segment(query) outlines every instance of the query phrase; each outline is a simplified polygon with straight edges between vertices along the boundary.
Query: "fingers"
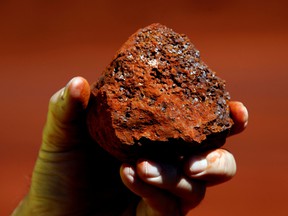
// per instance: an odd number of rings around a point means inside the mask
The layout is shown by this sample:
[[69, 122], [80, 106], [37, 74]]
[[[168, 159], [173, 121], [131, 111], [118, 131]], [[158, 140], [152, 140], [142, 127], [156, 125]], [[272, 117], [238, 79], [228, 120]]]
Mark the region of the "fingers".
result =
[[84, 78], [80, 77], [74, 77], [66, 86], [66, 87], [60, 90], [51, 97], [49, 105], [49, 109], [47, 119], [43, 133], [43, 142], [42, 149], [49, 151], [66, 151], [80, 141], [81, 137], [84, 133], [84, 119], [85, 110], [87, 106], [89, 100], [90, 92], [90, 87], [88, 83]]
[[186, 175], [193, 179], [204, 180], [207, 182], [207, 186], [210, 186], [222, 183], [232, 178], [236, 173], [236, 163], [234, 158], [232, 154], [226, 150], [222, 149], [217, 149], [204, 154], [192, 157], [188, 160], [184, 167]]
[[[173, 212], [171, 215], [179, 215], [176, 209], [181, 209], [181, 213], [184, 215], [199, 204], [203, 199], [205, 195], [206, 185], [210, 186], [222, 183], [232, 178], [236, 172], [236, 163], [233, 155], [226, 150], [222, 149], [217, 149], [201, 155], [194, 156], [185, 162], [184, 166], [180, 166], [176, 164], [158, 163], [147, 160], [141, 160], [137, 163], [135, 168], [129, 165], [123, 165], [121, 171], [122, 180], [128, 188], [139, 196], [143, 198], [145, 204], [139, 205], [143, 208], [152, 211], [156, 209], [160, 212], [166, 212], [160, 215], [169, 215], [169, 212]], [[182, 206], [174, 206], [177, 204]], [[166, 211], [169, 206], [169, 211]]]
[[[135, 168], [128, 165], [123, 165], [121, 169], [121, 174], [122, 180], [127, 187], [139, 196], [143, 198], [143, 202], [138, 206], [138, 210], [145, 209], [143, 215], [184, 215], [200, 203], [205, 196], [206, 186], [210, 186], [222, 183], [232, 178], [236, 172], [236, 163], [233, 155], [226, 150], [222, 149], [218, 149], [200, 155], [194, 156], [187, 160], [183, 167], [176, 164], [157, 163], [147, 160], [138, 161]], [[241, 132], [246, 128], [248, 121], [248, 112], [246, 108], [241, 102], [230, 102], [231, 117], [234, 121], [234, 125], [230, 134], [236, 134]], [[151, 211], [155, 213], [155, 209], [163, 214], [151, 214]], [[176, 202], [178, 205], [178, 209], [180, 209], [180, 214], [177, 210]], [[150, 210], [150, 214], [146, 213]]]
[[183, 172], [180, 167], [174, 164], [160, 163], [155, 163], [151, 161], [143, 160], [145, 161], [140, 161], [137, 165], [137, 173], [142, 180], [147, 183], [170, 192], [178, 197], [180, 197], [190, 203], [199, 204], [202, 199], [204, 198], [206, 185], [199, 181], [194, 181], [187, 177]]
[[240, 102], [235, 101], [231, 101], [230, 103], [229, 101], [230, 111], [230, 115], [234, 122], [234, 124], [231, 130], [230, 135], [232, 135], [237, 134], [241, 132], [247, 127], [248, 121], [248, 111], [246, 107]]
[[137, 215], [165, 215], [170, 216], [178, 215], [179, 210], [177, 206], [177, 202], [174, 197], [162, 190], [152, 185], [148, 184], [143, 181], [138, 177], [136, 169], [132, 166], [127, 164], [123, 164], [120, 169], [120, 173], [123, 183], [133, 192], [138, 196], [142, 197], [143, 201], [138, 205]]
[[128, 165], [122, 166], [122, 179], [124, 183], [128, 188], [141, 197], [143, 197], [144, 203], [146, 203], [146, 207], [152, 211], [162, 212], [158, 215], [185, 215], [190, 210], [197, 206], [201, 202], [204, 197], [206, 189], [206, 184], [200, 181], [189, 179], [182, 171], [178, 169], [178, 166], [164, 163], [156, 163], [146, 160], [137, 162], [136, 168], [132, 168]]

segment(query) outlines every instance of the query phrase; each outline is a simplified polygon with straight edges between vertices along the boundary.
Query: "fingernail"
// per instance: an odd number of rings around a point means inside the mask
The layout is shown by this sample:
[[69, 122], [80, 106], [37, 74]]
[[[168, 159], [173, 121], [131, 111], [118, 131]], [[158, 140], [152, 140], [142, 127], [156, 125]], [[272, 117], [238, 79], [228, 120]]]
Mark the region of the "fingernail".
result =
[[69, 81], [66, 85], [61, 92], [61, 99], [64, 100], [65, 100], [65, 99], [67, 96], [68, 89], [70, 84], [72, 83], [73, 79]]
[[151, 177], [151, 178], [160, 176], [160, 167], [155, 164], [154, 164], [150, 162], [145, 161], [144, 164], [145, 173], [147, 177]]
[[201, 172], [205, 171], [208, 165], [208, 163], [206, 159], [206, 158], [201, 157], [197, 157], [195, 158], [191, 161], [190, 168], [190, 172], [193, 174], [201, 173]]
[[127, 177], [131, 183], [132, 182], [134, 181], [135, 171], [130, 167], [128, 167], [128, 173]]
[[66, 93], [67, 91], [67, 87], [64, 87], [61, 91], [60, 96], [63, 101], [65, 99], [65, 95], [68, 93]]
[[66, 85], [61, 92], [61, 99], [64, 100], [65, 100], [66, 96], [67, 98], [68, 92], [69, 86], [70, 86], [73, 81], [74, 83], [75, 78], [72, 78]]
[[218, 150], [213, 151], [207, 155], [207, 160], [209, 164], [213, 164], [214, 162], [214, 165], [217, 161], [218, 160], [224, 155], [223, 152], [224, 151], [220, 149], [216, 149]]
[[244, 120], [245, 124], [244, 122], [244, 127], [247, 127], [248, 123], [249, 114], [247, 109], [244, 105], [243, 107], [243, 112], [245, 117]]

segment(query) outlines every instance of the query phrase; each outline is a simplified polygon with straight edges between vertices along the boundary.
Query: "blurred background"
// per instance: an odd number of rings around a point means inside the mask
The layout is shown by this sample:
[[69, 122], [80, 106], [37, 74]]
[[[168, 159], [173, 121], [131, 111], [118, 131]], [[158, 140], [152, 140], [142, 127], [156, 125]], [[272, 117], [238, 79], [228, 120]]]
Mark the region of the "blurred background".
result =
[[132, 0], [63, 1], [47, 0], [42, 1], [30, 0], [0, 0], [0, 138], [0, 215], [9, 215], [29, 188], [29, 180], [41, 141], [41, 135], [46, 116], [48, 102], [51, 95], [67, 83], [73, 76], [80, 75], [92, 82], [96, 80], [101, 72], [109, 62], [116, 51], [128, 37], [138, 29], [155, 22], [161, 23], [180, 33], [185, 33], [201, 52], [202, 58], [219, 76], [227, 81], [227, 87], [233, 100], [240, 100], [248, 107], [250, 116], [248, 128], [243, 134], [228, 139], [226, 146], [235, 155], [238, 165], [238, 172], [234, 179], [227, 183], [208, 189], [206, 197], [202, 204], [194, 210], [194, 216], [253, 215], [271, 215], [284, 216], [288, 215], [287, 197], [288, 191], [287, 129], [288, 115], [288, 93], [287, 89], [288, 67], [288, 3], [284, 0], [233, 0], [200, 0], [167, 0], [163, 1], [155, 0], [138, 1]]

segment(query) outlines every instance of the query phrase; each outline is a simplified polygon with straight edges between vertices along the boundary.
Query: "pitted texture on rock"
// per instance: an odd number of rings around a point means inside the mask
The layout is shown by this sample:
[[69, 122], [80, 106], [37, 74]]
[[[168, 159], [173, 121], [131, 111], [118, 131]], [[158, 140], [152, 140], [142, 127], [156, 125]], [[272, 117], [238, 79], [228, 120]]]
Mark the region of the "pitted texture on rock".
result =
[[[225, 82], [216, 75], [200, 58], [200, 53], [190, 41], [186, 35], [176, 33], [172, 30], [160, 24], [153, 24], [143, 29], [141, 29], [134, 33], [116, 54], [111, 64], [107, 67], [99, 81], [92, 86], [92, 94], [88, 116], [88, 125], [91, 135], [98, 143], [112, 154], [122, 160], [127, 160], [151, 154], [168, 153], [173, 150], [176, 155], [182, 154], [191, 147], [191, 149], [217, 147], [224, 144], [227, 133], [233, 123], [229, 116], [229, 109], [228, 105], [229, 95], [225, 88]], [[209, 144], [209, 137], [212, 139]]]

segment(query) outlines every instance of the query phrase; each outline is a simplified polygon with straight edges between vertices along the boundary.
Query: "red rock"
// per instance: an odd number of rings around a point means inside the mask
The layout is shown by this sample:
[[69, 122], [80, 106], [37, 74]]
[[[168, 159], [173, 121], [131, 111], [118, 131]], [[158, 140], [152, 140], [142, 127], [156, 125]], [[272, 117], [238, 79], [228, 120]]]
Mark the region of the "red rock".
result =
[[229, 95], [225, 88], [225, 81], [219, 78], [200, 58], [200, 53], [189, 40], [186, 35], [176, 33], [172, 30], [160, 24], [153, 24], [145, 28], [139, 30], [134, 34], [128, 40], [116, 54], [113, 60], [103, 73], [99, 81], [93, 84], [87, 119], [88, 128], [93, 139], [101, 146], [114, 156], [123, 161], [133, 161], [141, 157], [154, 157], [173, 160], [194, 152], [215, 148], [222, 146], [233, 123], [229, 115]]

